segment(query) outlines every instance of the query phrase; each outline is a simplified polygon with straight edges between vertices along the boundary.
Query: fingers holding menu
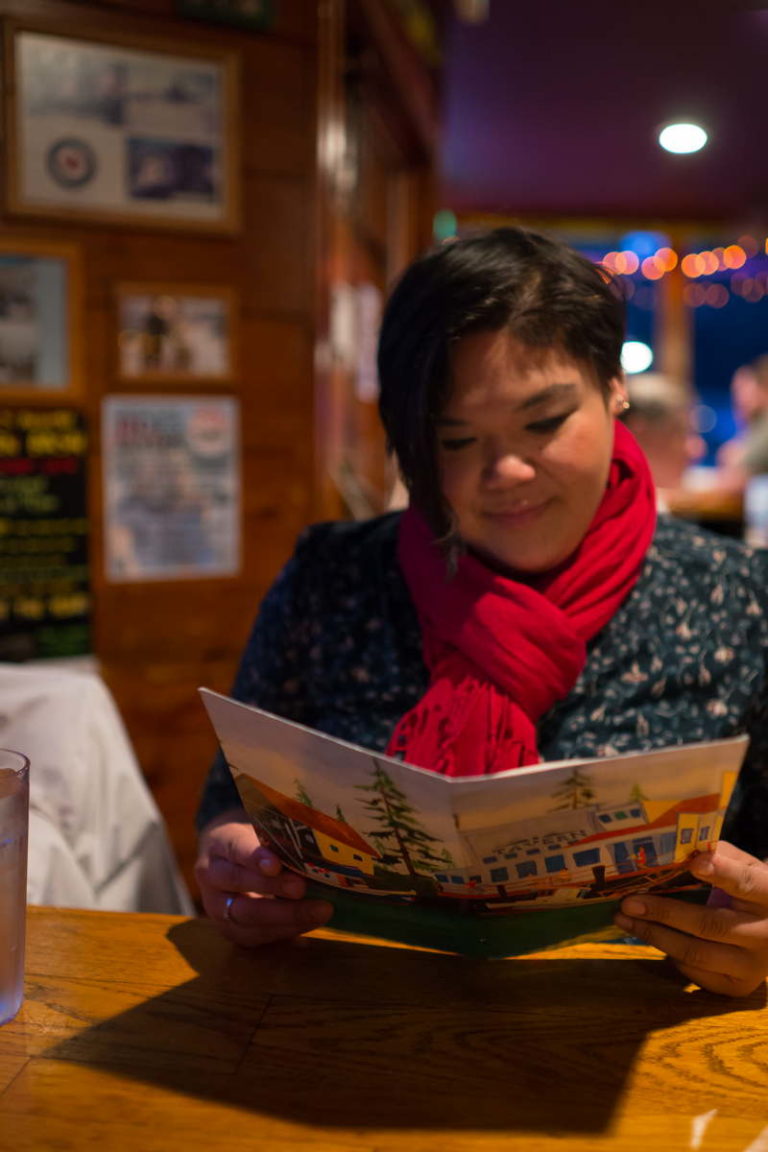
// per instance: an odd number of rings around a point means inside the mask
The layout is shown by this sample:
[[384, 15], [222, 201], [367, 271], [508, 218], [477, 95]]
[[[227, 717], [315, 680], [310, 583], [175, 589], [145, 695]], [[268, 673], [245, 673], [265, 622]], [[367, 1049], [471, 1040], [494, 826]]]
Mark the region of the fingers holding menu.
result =
[[223, 814], [203, 831], [195, 871], [205, 911], [227, 937], [239, 944], [252, 947], [264, 943], [290, 938], [323, 925], [332, 915], [332, 907], [328, 902], [303, 899], [307, 885], [301, 878], [284, 869], [273, 853], [261, 846], [253, 826], [243, 821], [243, 812], [234, 811]]

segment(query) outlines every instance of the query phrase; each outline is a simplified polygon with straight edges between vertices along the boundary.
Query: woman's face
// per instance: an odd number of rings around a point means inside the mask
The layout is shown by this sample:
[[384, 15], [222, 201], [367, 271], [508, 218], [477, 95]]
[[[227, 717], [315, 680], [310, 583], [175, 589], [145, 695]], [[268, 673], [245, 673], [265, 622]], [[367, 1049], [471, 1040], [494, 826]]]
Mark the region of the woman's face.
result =
[[621, 380], [612, 379], [607, 397], [583, 366], [552, 349], [531, 349], [503, 331], [470, 335], [459, 341], [452, 357], [452, 384], [448, 400], [437, 422], [438, 462], [442, 491], [457, 519], [459, 534], [468, 547], [499, 566], [531, 573], [544, 572], [567, 558], [583, 538], [601, 500], [607, 480], [613, 443], [613, 417], [625, 395]]

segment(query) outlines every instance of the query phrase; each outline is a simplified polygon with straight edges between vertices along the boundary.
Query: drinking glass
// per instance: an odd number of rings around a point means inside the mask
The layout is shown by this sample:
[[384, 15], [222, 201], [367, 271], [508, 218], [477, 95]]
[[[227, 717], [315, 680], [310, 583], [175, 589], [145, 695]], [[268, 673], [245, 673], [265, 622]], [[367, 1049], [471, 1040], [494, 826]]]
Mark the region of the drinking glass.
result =
[[29, 761], [23, 754], [10, 750], [0, 749], [0, 1024], [12, 1019], [18, 1011], [23, 998], [28, 822], [29, 796]]

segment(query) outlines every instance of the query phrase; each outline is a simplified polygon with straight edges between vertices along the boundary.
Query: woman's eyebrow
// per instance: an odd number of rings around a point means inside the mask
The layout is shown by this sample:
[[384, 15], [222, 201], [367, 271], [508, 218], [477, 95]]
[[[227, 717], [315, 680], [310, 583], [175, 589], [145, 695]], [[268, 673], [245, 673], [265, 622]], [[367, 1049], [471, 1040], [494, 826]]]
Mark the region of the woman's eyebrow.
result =
[[[543, 404], [550, 400], [571, 399], [577, 395], [578, 389], [576, 384], [572, 382], [555, 382], [526, 398], [518, 404], [513, 406], [513, 410], [518, 411], [528, 410]], [[435, 421], [435, 426], [457, 426], [470, 424], [470, 420], [446, 416], [439, 416]]]
[[556, 382], [528, 397], [516, 406], [516, 410], [526, 410], [553, 399], [569, 399], [577, 395], [577, 385], [572, 382]]

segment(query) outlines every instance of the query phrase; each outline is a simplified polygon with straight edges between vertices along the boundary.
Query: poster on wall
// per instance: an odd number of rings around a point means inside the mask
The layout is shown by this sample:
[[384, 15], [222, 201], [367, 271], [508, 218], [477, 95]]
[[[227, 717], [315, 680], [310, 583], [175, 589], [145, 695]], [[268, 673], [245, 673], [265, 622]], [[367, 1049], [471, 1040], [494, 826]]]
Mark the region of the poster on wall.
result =
[[13, 33], [11, 98], [9, 102], [9, 206], [15, 212], [140, 222], [175, 227], [231, 229], [237, 226], [236, 182], [237, 148], [235, 58], [229, 54], [186, 55], [171, 48], [100, 42], [16, 28]]
[[105, 567], [108, 580], [122, 582], [232, 576], [240, 570], [240, 540], [239, 404], [233, 397], [186, 397], [110, 396], [103, 404], [104, 511]]
[[86, 432], [81, 413], [71, 408], [0, 408], [0, 660], [9, 661], [87, 655], [90, 651], [90, 612], [88, 566], [88, 529], [86, 487]]

